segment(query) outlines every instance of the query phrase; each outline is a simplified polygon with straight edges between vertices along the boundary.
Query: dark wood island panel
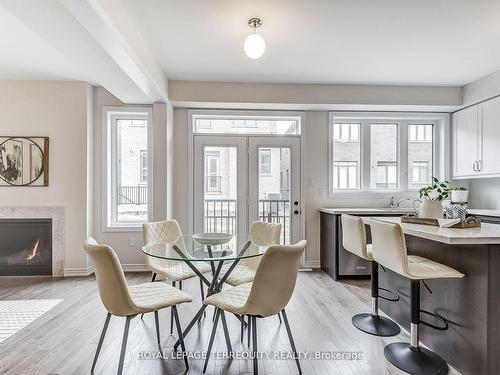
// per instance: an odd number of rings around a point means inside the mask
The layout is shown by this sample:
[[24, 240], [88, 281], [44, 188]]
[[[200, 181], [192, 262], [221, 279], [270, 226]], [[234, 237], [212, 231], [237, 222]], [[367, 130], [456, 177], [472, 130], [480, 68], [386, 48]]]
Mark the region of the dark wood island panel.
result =
[[[432, 292], [431, 294], [421, 283], [421, 309], [440, 314], [449, 323], [449, 329], [445, 331], [435, 330], [421, 324], [420, 339], [422, 343], [440, 355], [452, 366], [465, 375], [500, 374], [500, 244], [448, 244], [406, 234], [408, 254], [422, 256], [456, 269], [466, 275], [464, 279], [447, 279], [425, 280]], [[380, 299], [380, 308], [389, 316], [409, 331], [410, 323], [409, 280], [389, 270], [385, 272], [381, 269], [379, 273], [380, 286], [397, 291], [401, 298], [399, 302], [393, 303]], [[421, 314], [421, 319], [435, 323], [425, 314]]]

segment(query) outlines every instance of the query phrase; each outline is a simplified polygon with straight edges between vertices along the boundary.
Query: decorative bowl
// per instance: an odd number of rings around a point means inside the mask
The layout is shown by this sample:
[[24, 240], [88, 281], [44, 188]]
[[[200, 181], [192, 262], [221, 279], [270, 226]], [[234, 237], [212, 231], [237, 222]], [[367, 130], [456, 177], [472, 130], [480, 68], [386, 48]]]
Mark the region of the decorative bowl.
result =
[[198, 233], [193, 235], [193, 240], [203, 245], [213, 246], [227, 243], [231, 240], [233, 236], [231, 234], [227, 233]]

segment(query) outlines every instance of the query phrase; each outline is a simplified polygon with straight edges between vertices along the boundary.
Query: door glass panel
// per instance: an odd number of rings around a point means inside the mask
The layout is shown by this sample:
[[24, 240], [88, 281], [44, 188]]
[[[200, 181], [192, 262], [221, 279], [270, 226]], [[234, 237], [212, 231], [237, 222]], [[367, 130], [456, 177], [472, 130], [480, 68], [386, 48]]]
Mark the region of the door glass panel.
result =
[[237, 234], [237, 148], [232, 146], [228, 147], [222, 147], [204, 146], [204, 220], [203, 218], [204, 227], [203, 232], [217, 232]]
[[289, 147], [259, 147], [258, 150], [259, 171], [258, 176], [258, 196], [259, 200], [258, 217], [259, 221], [282, 224], [281, 240], [280, 242], [286, 244], [290, 243], [290, 239], [291, 175], [291, 151]]
[[398, 176], [397, 151], [397, 124], [383, 124], [378, 123], [370, 125], [370, 154], [371, 164], [370, 189], [397, 189], [399, 181]]

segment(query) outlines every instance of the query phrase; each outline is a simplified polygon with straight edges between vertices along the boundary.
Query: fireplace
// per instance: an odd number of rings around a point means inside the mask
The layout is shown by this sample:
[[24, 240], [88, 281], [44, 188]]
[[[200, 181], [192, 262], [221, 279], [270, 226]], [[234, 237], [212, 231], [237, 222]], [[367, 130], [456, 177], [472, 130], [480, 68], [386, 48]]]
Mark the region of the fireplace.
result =
[[52, 275], [52, 218], [38, 218], [34, 219], [22, 218], [0, 218], [0, 276], [42, 275]]

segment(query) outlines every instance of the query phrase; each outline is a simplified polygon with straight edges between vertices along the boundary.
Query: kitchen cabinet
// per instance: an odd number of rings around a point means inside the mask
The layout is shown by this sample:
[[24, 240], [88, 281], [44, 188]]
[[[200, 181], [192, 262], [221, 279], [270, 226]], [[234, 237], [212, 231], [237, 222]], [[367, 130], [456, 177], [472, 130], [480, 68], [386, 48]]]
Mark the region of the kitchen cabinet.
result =
[[453, 122], [452, 126], [453, 136], [453, 179], [468, 178], [473, 178], [493, 176], [500, 176], [500, 159], [498, 156], [500, 145], [500, 98], [495, 98], [457, 112], [453, 114]]

